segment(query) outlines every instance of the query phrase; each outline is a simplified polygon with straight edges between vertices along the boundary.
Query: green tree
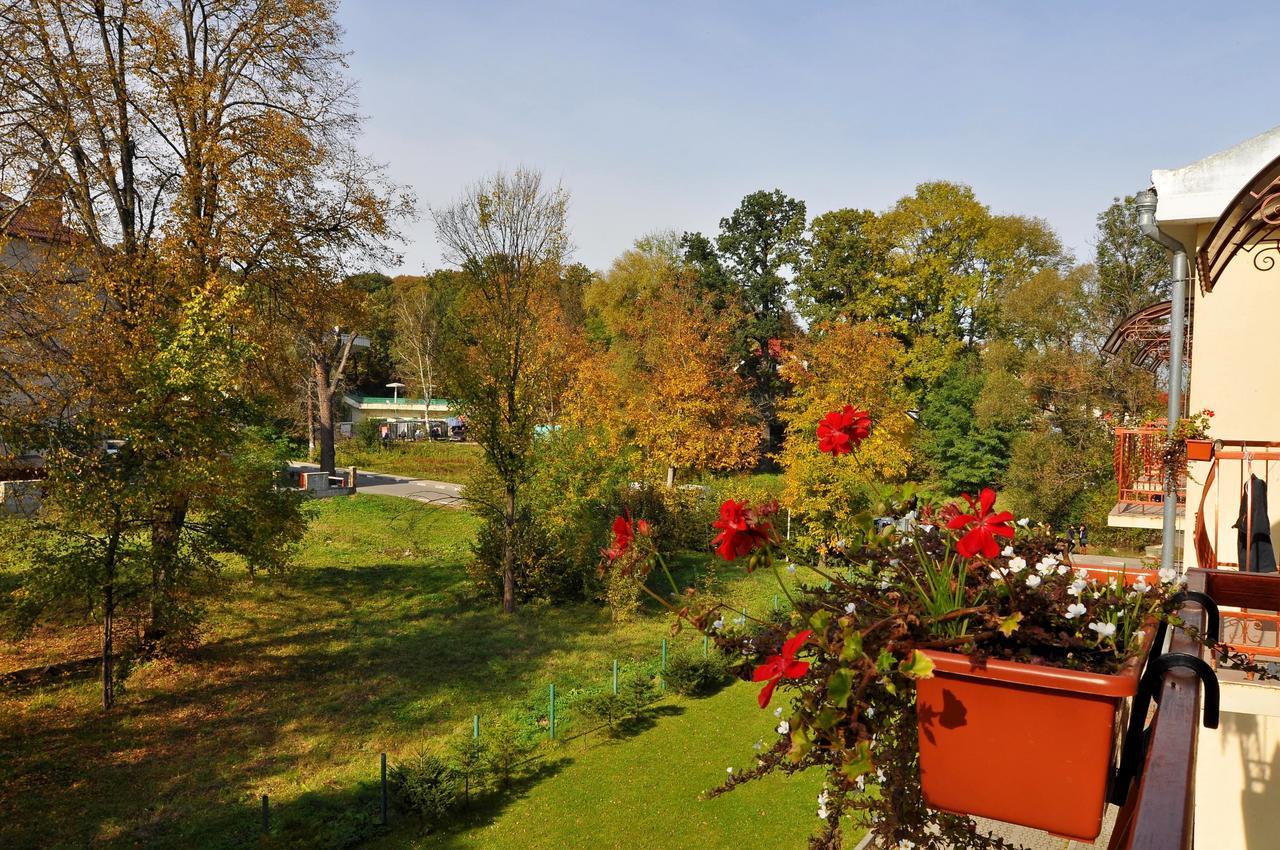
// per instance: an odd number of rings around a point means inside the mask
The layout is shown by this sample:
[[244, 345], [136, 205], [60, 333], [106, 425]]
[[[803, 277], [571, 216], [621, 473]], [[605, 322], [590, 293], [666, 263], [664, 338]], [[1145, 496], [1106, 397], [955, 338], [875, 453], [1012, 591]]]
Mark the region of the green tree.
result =
[[796, 275], [796, 299], [801, 312], [812, 324], [842, 316], [858, 319], [888, 318], [892, 310], [879, 287], [888, 259], [888, 251], [876, 214], [870, 210], [843, 209], [821, 214], [811, 221], [808, 251]]
[[1097, 216], [1098, 229], [1095, 259], [1098, 282], [1098, 316], [1108, 330], [1123, 318], [1144, 307], [1169, 297], [1169, 288], [1167, 250], [1144, 236], [1138, 227], [1133, 196], [1118, 198]]
[[566, 220], [568, 196], [561, 188], [545, 189], [540, 175], [523, 169], [509, 176], [500, 173], [475, 184], [453, 205], [434, 211], [437, 233], [447, 260], [458, 266], [464, 286], [454, 344], [456, 353], [450, 368], [450, 385], [473, 435], [501, 483], [503, 611], [513, 613], [516, 605], [516, 553], [521, 517], [519, 498], [531, 472], [534, 432], [547, 384], [533, 359], [540, 345], [540, 307], [555, 303], [549, 296], [557, 288], [569, 242]]
[[[926, 461], [933, 484], [951, 496], [964, 492], [977, 493], [982, 487], [999, 485], [1009, 464], [1012, 443], [1019, 430], [1016, 423], [984, 418], [977, 413], [987, 379], [975, 357], [965, 357], [954, 364], [932, 388], [921, 411], [920, 423], [923, 427], [920, 442], [920, 450]], [[1014, 386], [1014, 392], [1025, 392], [1021, 386]]]

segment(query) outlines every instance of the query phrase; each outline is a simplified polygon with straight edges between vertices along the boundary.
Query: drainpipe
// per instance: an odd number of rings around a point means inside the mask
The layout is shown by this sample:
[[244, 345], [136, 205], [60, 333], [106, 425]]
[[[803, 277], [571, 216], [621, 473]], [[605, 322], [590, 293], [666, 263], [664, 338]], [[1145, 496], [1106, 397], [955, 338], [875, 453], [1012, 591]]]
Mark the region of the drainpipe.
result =
[[[1153, 188], [1136, 194], [1135, 203], [1139, 226], [1146, 237], [1172, 251], [1171, 271], [1172, 281], [1170, 330], [1169, 381], [1167, 414], [1168, 434], [1172, 434], [1182, 410], [1182, 381], [1188, 273], [1187, 252], [1184, 244], [1161, 231], [1156, 221], [1157, 195]], [[1163, 529], [1161, 559], [1161, 568], [1173, 568], [1176, 540], [1177, 480], [1170, 470], [1166, 475], [1163, 508]]]

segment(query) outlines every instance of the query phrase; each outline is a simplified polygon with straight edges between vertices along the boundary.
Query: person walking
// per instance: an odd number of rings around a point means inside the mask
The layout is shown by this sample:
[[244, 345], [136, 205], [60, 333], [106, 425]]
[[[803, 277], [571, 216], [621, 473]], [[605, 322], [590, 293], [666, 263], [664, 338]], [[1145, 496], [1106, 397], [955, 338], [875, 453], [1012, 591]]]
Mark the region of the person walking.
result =
[[1067, 553], [1069, 554], [1073, 553], [1076, 547], [1076, 527], [1073, 525], [1069, 525], [1067, 531]]
[[1082, 552], [1086, 550], [1088, 545], [1088, 533], [1086, 525], [1082, 522], [1079, 527], [1079, 545]]

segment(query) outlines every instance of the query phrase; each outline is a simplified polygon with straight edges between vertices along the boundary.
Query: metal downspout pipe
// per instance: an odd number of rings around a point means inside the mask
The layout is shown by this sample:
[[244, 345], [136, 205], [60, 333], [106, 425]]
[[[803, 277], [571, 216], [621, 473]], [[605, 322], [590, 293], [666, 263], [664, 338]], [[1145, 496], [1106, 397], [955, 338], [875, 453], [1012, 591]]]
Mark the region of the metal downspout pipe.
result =
[[[1172, 251], [1171, 272], [1172, 279], [1169, 356], [1169, 381], [1167, 414], [1168, 432], [1171, 436], [1182, 411], [1182, 384], [1188, 275], [1187, 252], [1184, 244], [1161, 231], [1155, 219], [1157, 196], [1154, 190], [1149, 189], [1139, 193], [1134, 197], [1139, 227], [1146, 237]], [[1166, 470], [1164, 485], [1161, 568], [1173, 568], [1176, 545], [1177, 481], [1172, 470]]]

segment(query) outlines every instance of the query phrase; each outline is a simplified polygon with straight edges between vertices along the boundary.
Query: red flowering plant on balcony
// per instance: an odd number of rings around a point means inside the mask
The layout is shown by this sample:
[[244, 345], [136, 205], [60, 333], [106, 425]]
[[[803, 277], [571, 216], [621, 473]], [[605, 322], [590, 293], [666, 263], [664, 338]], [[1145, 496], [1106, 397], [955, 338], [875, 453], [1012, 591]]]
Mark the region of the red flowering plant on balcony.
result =
[[[1097, 672], [1114, 672], [1142, 650], [1144, 631], [1154, 620], [1171, 618], [1177, 573], [1129, 581], [1101, 581], [1074, 567], [1045, 529], [999, 509], [997, 493], [989, 488], [956, 502], [920, 505], [896, 518], [866, 512], [850, 527], [830, 530], [839, 542], [819, 564], [802, 564], [773, 528], [774, 504], [755, 506], [734, 499], [723, 502], [709, 542], [720, 560], [773, 571], [791, 610], [756, 619], [702, 591], [680, 590], [672, 580], [670, 597], [649, 591], [678, 615], [674, 628], [689, 624], [711, 636], [741, 678], [759, 683], [758, 705], [777, 716], [776, 739], [758, 744], [751, 768], [732, 770], [713, 796], [774, 772], [790, 774], [816, 768], [826, 772], [812, 848], [838, 848], [847, 828], [862, 827], [876, 833], [881, 846], [923, 848], [1005, 848], [1011, 845], [982, 831], [970, 817], [932, 810], [923, 803], [919, 772], [915, 684], [933, 675], [934, 663], [926, 652], [936, 650]], [[873, 428], [872, 417], [850, 404], [818, 422], [815, 437], [834, 463], [857, 462], [857, 449]]]

